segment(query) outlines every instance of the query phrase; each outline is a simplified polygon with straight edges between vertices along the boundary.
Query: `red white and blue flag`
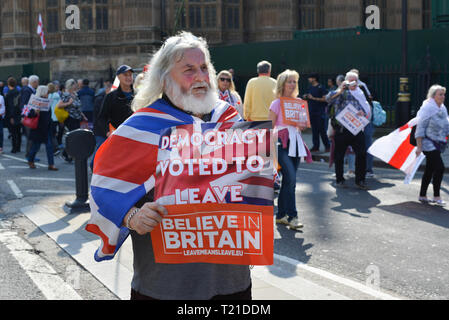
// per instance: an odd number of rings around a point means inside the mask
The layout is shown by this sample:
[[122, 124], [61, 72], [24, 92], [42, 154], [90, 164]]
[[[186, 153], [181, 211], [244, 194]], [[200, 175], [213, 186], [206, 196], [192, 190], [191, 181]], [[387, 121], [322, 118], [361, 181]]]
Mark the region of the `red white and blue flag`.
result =
[[[129, 230], [122, 226], [123, 220], [128, 211], [140, 200], [155, 187], [155, 174], [157, 163], [157, 156], [161, 130], [171, 127], [203, 121], [173, 107], [162, 98], [151, 105], [136, 112], [117, 129], [98, 150], [95, 157], [90, 196], [91, 218], [86, 226], [86, 230], [101, 236], [101, 244], [95, 255], [95, 261], [109, 260], [113, 258], [129, 234]], [[236, 110], [227, 103], [219, 101], [212, 114], [211, 122], [233, 122], [242, 120]]]

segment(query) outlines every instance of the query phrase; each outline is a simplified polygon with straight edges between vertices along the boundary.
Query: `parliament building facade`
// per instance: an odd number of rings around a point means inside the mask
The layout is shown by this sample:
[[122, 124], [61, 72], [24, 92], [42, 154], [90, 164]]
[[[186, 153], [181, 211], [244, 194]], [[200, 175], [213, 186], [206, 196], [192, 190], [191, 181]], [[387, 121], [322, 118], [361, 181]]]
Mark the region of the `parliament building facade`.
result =
[[[128, 64], [136, 68], [142, 68], [148, 61], [152, 52], [157, 49], [165, 38], [181, 30], [187, 30], [206, 38], [211, 46], [219, 46], [243, 43], [286, 40], [292, 40], [295, 31], [364, 26], [366, 17], [365, 8], [373, 3], [380, 7], [381, 29], [401, 29], [401, 0], [239, 0], [0, 0], [0, 67], [49, 61], [52, 79], [85, 78], [109, 77], [111, 73], [118, 65]], [[422, 29], [429, 28], [431, 23], [431, 0], [409, 0], [408, 17], [409, 29]], [[43, 51], [40, 39], [36, 32], [40, 13], [42, 17], [47, 48]], [[79, 11], [79, 28], [68, 28], [67, 19], [69, 24], [74, 21], [73, 11], [65, 11], [73, 4]]]

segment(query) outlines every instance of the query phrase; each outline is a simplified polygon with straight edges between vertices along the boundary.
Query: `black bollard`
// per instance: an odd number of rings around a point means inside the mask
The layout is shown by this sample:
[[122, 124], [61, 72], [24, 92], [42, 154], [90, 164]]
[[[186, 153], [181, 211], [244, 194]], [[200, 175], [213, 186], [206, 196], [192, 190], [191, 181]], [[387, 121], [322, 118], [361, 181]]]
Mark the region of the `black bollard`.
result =
[[70, 209], [70, 213], [81, 212], [89, 210], [89, 204], [87, 202], [89, 193], [88, 184], [88, 169], [87, 160], [94, 152], [96, 143], [94, 135], [92, 131], [84, 129], [78, 129], [68, 133], [66, 140], [66, 151], [70, 157], [74, 158], [75, 162], [76, 193], [76, 197], [75, 201], [71, 203], [67, 202], [66, 206]]

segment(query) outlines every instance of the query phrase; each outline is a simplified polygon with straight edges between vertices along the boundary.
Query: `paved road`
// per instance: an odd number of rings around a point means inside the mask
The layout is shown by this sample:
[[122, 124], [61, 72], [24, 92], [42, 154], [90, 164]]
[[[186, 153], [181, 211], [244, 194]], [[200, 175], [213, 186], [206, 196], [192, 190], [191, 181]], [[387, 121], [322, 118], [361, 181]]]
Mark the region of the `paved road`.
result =
[[16, 299], [25, 300], [68, 299], [72, 300], [83, 299], [93, 300], [98, 299], [119, 299], [115, 295], [81, 266], [79, 265], [52, 240], [34, 224], [20, 213], [22, 207], [38, 204], [44, 199], [49, 206], [60, 206], [60, 200], [63, 196], [69, 201], [74, 200], [75, 189], [74, 168], [73, 164], [64, 163], [61, 159], [56, 158], [56, 165], [61, 170], [57, 172], [51, 172], [47, 170], [45, 151], [43, 146], [38, 156], [42, 161], [37, 163], [38, 168], [34, 170], [28, 168], [23, 152], [18, 154], [9, 154], [9, 141], [5, 139], [6, 146], [4, 154], [0, 156], [0, 295], [0, 299], [5, 300]]
[[[449, 222], [449, 212], [445, 209], [422, 205], [416, 201], [419, 187], [419, 175], [408, 187], [402, 183], [403, 175], [395, 170], [377, 169], [377, 178], [367, 181], [372, 189], [366, 192], [354, 188], [344, 189], [335, 189], [331, 170], [324, 164], [315, 163], [311, 165], [301, 164], [298, 174], [297, 203], [301, 221], [306, 225], [302, 232], [295, 232], [284, 226], [276, 226], [275, 239], [275, 254], [279, 259], [289, 262], [283, 270], [276, 269], [256, 270], [255, 274], [278, 286], [287, 286], [295, 281], [297, 273], [290, 270], [291, 262], [300, 262], [309, 282], [296, 282], [307, 286], [311, 281], [340, 294], [345, 294], [335, 283], [346, 284], [350, 281], [377, 287], [396, 296], [417, 299], [449, 299], [448, 257], [449, 247], [447, 243]], [[39, 154], [43, 164], [35, 170], [28, 169], [21, 154], [15, 155], [5, 154], [0, 157], [0, 211], [0, 243], [1, 269], [7, 268], [6, 276], [0, 276], [1, 293], [12, 299], [18, 296], [28, 299], [50, 299], [49, 293], [39, 284], [43, 280], [32, 276], [34, 270], [23, 263], [23, 256], [18, 256], [17, 252], [24, 252], [25, 261], [31, 261], [49, 269], [48, 275], [68, 283], [78, 280], [75, 290], [62, 290], [62, 296], [86, 299], [117, 299], [115, 295], [89, 273], [78, 265], [65, 251], [79, 252], [81, 247], [70, 248], [68, 239], [58, 237], [59, 246], [21, 213], [21, 208], [42, 204], [51, 209], [60, 210], [62, 201], [74, 200], [75, 186], [73, 165], [64, 163], [58, 158], [55, 164], [62, 170], [50, 173], [46, 168], [44, 149]], [[81, 222], [75, 227], [78, 217], [71, 215], [58, 222], [81, 233]], [[444, 179], [442, 196], [448, 198], [448, 179]], [[46, 230], [54, 231], [56, 224], [46, 223]], [[302, 289], [292, 288], [291, 292]], [[17, 282], [22, 290], [18, 291]], [[5, 239], [15, 239], [9, 242]]]
[[[376, 170], [377, 178], [367, 181], [372, 190], [366, 192], [355, 188], [337, 189], [332, 185], [333, 173], [326, 165], [316, 164], [312, 165], [302, 165], [298, 173], [297, 204], [301, 219], [305, 226], [303, 233], [295, 233], [282, 227], [278, 227], [279, 234], [275, 242], [275, 252], [296, 259], [308, 264], [354, 280], [365, 282], [378, 273], [380, 277], [380, 287], [394, 292], [401, 296], [417, 299], [449, 299], [449, 275], [445, 271], [449, 270], [449, 247], [447, 240], [449, 233], [449, 210], [441, 208], [423, 205], [416, 201], [420, 185], [420, 177], [419, 173], [411, 185], [405, 185], [401, 182], [403, 178], [403, 174], [390, 170]], [[443, 197], [448, 198], [448, 189], [443, 187]], [[449, 179], [445, 179], [443, 186], [447, 185]], [[349, 185], [353, 185], [353, 180], [349, 180]]]

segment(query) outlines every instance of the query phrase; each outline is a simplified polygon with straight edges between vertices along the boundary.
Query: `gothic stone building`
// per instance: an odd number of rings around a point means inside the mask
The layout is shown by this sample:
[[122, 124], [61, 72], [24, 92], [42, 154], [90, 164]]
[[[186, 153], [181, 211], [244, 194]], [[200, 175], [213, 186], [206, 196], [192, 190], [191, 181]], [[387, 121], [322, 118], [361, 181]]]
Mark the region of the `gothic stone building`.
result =
[[[363, 25], [366, 18], [365, 9], [370, 4], [377, 4], [381, 10], [381, 29], [399, 29], [401, 25], [401, 0], [138, 0], [0, 0], [0, 66], [18, 65], [39, 62], [50, 62], [51, 79], [83, 78], [96, 79], [101, 77], [108, 78], [119, 64], [128, 64], [136, 68], [141, 68], [148, 62], [150, 55], [167, 35], [173, 34], [180, 30], [188, 30], [207, 38], [211, 46], [216, 46], [252, 42], [286, 40], [293, 38], [294, 31], [330, 28], [343, 28]], [[430, 27], [430, 0], [409, 0], [409, 29], [421, 29]], [[76, 5], [79, 10], [79, 29], [67, 29], [66, 19], [71, 18], [72, 11], [65, 13], [69, 5]], [[39, 37], [36, 32], [39, 14], [42, 15], [47, 46], [46, 51], [42, 49]]]

